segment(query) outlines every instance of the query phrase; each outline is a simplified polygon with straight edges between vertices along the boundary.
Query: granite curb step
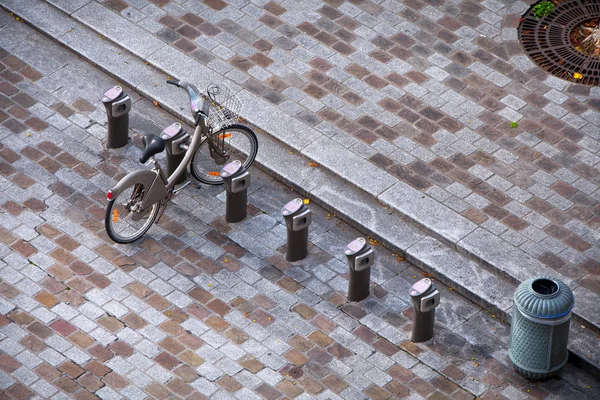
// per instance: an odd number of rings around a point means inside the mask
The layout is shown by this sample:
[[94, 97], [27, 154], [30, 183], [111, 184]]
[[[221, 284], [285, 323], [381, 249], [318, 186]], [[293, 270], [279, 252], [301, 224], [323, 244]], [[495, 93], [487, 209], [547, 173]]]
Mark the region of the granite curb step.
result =
[[[420, 192], [394, 178], [370, 179], [370, 170], [359, 180], [340, 172], [345, 149], [312, 129], [289, 117], [231, 82], [233, 90], [241, 90], [239, 95], [246, 108], [243, 117], [257, 128], [261, 149], [257, 158], [257, 165], [301, 193], [340, 215], [347, 222], [368, 234], [474, 302], [506, 321], [510, 321], [512, 294], [519, 282], [530, 276], [532, 269], [538, 274], [557, 274], [513, 246], [482, 229]], [[186, 101], [179, 92], [162, 84], [167, 74], [197, 82], [222, 82], [226, 79], [150, 35], [153, 40], [131, 37], [133, 25], [123, 18], [88, 0], [67, 1], [63, 0], [1, 0], [0, 7], [21, 17], [35, 28], [73, 51], [148, 98], [159, 102], [163, 108], [189, 124]], [[600, 349], [592, 344], [599, 340], [600, 320], [593, 312], [597, 296], [563, 278], [572, 287], [578, 300], [573, 316], [569, 349], [573, 359], [600, 377]], [[111, 37], [111, 32], [93, 22], [102, 10], [110, 14], [109, 20], [124, 27], [122, 31], [129, 39]], [[309, 167], [307, 158], [319, 162], [323, 169]], [[271, 132], [292, 132], [292, 135], [275, 135]], [[88, 6], [93, 8], [93, 13], [83, 10]], [[332, 159], [337, 154], [341, 159]]]

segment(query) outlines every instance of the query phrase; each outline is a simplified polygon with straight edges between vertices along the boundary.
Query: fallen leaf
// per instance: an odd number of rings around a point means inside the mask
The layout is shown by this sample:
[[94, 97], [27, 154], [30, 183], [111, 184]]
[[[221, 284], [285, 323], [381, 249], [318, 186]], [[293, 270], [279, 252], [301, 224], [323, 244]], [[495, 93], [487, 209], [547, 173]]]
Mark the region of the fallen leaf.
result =
[[313, 162], [308, 162], [308, 165], [313, 168], [321, 166], [317, 163]]
[[575, 72], [573, 75], [573, 78], [577, 79], [581, 79], [584, 77], [579, 73]]
[[157, 101], [153, 101], [154, 108], [155, 107], [159, 107], [159, 103]]
[[518, 127], [518, 123], [516, 122], [511, 122], [510, 124], [510, 128], [516, 128]]
[[304, 204], [308, 205], [310, 203], [310, 199], [307, 198], [306, 197], [303, 201]]

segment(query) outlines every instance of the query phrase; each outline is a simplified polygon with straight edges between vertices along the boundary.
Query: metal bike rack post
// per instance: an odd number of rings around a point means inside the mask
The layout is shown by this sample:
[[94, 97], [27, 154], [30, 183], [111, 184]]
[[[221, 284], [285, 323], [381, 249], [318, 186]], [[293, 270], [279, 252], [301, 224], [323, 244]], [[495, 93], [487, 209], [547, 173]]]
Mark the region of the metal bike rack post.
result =
[[108, 124], [107, 149], [124, 147], [128, 141], [129, 118], [128, 114], [131, 108], [131, 98], [125, 94], [121, 86], [115, 86], [104, 93], [102, 100], [106, 109]]
[[250, 184], [250, 174], [243, 167], [239, 160], [234, 160], [223, 167], [220, 172], [220, 176], [223, 178], [226, 190], [226, 210], [225, 221], [233, 223], [242, 221], [247, 216], [247, 190]]
[[[190, 136], [183, 129], [180, 123], [174, 123], [162, 131], [160, 137], [165, 141], [167, 173], [169, 176], [175, 171], [182, 161], [185, 155]], [[188, 179], [188, 172], [184, 171], [175, 183], [180, 184], [184, 182]]]
[[411, 342], [425, 342], [433, 337], [435, 313], [435, 308], [439, 305], [440, 299], [440, 294], [429, 278], [424, 278], [414, 284], [411, 288], [409, 293], [411, 297], [415, 311], [415, 318], [413, 326]]
[[368, 297], [370, 292], [370, 279], [371, 267], [374, 262], [374, 252], [364, 237], [359, 237], [348, 244], [343, 252], [347, 258], [350, 269], [348, 292], [348, 300], [356, 302], [364, 299]]
[[287, 226], [287, 243], [286, 260], [290, 262], [297, 261], [305, 258], [308, 253], [308, 228], [312, 221], [312, 212], [304, 204], [302, 198], [296, 198], [286, 204], [282, 210], [282, 214]]

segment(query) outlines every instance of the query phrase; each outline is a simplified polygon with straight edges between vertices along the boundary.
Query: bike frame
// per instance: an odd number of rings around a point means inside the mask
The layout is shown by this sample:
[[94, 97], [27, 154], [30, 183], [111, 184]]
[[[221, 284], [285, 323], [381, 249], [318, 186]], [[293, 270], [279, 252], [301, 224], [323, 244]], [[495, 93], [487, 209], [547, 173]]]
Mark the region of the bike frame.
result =
[[[141, 219], [150, 206], [158, 202], [168, 199], [173, 192], [175, 187], [175, 183], [179, 177], [187, 167], [190, 162], [193, 155], [203, 142], [203, 140], [211, 140], [209, 128], [207, 124], [207, 116], [204, 112], [200, 112], [191, 142], [182, 161], [174, 172], [168, 178], [153, 155], [151, 158], [155, 167], [151, 170], [142, 170], [131, 172], [118, 182], [116, 186], [111, 189], [113, 198], [116, 198], [122, 191], [133, 183], [138, 183], [142, 184], [147, 193], [143, 195], [142, 210], [134, 215]], [[162, 215], [161, 211], [158, 218]]]

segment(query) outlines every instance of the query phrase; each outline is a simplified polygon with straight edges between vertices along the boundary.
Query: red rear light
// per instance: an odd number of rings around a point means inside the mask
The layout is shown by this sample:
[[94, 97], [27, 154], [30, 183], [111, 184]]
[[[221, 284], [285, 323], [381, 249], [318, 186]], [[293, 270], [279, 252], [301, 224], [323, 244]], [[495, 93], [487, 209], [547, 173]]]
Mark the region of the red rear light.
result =
[[109, 200], [109, 201], [113, 199], [113, 194], [112, 190], [109, 190], [107, 193], [107, 200]]

